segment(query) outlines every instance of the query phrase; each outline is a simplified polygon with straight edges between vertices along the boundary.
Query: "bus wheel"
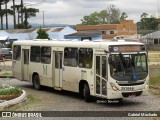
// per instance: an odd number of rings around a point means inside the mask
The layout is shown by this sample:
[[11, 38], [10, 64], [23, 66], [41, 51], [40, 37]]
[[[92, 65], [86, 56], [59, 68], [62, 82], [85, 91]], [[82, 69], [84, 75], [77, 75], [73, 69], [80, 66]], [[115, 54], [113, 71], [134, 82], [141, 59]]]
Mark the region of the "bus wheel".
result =
[[41, 86], [40, 83], [39, 76], [38, 75], [34, 75], [33, 80], [33, 87], [37, 90], [39, 90]]
[[90, 92], [88, 84], [84, 84], [83, 93], [84, 98], [86, 102], [90, 102]]

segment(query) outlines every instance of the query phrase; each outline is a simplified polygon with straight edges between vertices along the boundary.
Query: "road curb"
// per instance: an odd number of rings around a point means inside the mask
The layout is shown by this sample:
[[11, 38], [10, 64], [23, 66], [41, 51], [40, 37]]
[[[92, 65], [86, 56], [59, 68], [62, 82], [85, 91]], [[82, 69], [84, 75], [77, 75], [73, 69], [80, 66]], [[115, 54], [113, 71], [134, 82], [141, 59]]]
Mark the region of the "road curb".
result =
[[23, 93], [21, 94], [22, 95], [14, 99], [0, 103], [0, 111], [5, 110], [5, 108], [9, 107], [10, 106], [17, 105], [15, 104], [20, 104], [26, 97], [27, 96], [25, 91], [23, 90], [22, 89]]
[[0, 76], [0, 78], [14, 78], [16, 77], [10, 76]]

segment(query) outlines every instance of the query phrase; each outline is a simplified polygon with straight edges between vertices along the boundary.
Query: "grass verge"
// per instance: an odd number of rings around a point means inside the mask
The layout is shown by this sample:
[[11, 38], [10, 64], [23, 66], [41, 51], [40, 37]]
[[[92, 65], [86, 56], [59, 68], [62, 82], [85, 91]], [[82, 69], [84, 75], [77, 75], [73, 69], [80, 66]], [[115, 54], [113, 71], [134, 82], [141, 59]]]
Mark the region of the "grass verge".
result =
[[12, 71], [1, 71], [0, 74], [0, 76], [4, 76], [8, 77], [12, 76]]
[[160, 74], [150, 74], [150, 85], [157, 86], [159, 86], [160, 88]]
[[19, 111], [30, 110], [30, 108], [34, 106], [34, 105], [37, 101], [37, 100], [33, 95], [29, 94], [27, 97], [27, 98], [22, 104], [18, 106], [14, 106], [8, 109], [9, 110], [15, 111]]

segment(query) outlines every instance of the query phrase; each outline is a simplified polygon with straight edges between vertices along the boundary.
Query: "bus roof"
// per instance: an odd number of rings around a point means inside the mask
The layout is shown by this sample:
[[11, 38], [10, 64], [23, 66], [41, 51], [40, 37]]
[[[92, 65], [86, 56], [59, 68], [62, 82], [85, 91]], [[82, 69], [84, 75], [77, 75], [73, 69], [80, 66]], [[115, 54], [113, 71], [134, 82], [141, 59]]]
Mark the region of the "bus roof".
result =
[[21, 40], [19, 41], [14, 41], [13, 45], [18, 45], [29, 46], [33, 45], [31, 46], [44, 46], [59, 47], [81, 47], [96, 48], [101, 48], [106, 49], [108, 46], [113, 45], [144, 45], [143, 43], [133, 42], [128, 42], [118, 41], [120, 42], [114, 41], [110, 42], [104, 41], [96, 41], [98, 42], [94, 41], [60, 41], [62, 40], [56, 41], [55, 40], [53, 41], [48, 40], [50, 41], [37, 40], [39, 41], [33, 40]]

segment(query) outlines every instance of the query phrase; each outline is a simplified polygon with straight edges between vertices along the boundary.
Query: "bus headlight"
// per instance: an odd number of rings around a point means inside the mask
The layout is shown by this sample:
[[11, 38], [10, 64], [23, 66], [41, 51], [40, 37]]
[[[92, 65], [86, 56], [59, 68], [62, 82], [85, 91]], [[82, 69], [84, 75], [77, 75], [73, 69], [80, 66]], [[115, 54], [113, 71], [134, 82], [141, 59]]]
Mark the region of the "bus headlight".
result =
[[115, 91], [119, 90], [114, 83], [110, 83], [111, 86], [114, 91]]

